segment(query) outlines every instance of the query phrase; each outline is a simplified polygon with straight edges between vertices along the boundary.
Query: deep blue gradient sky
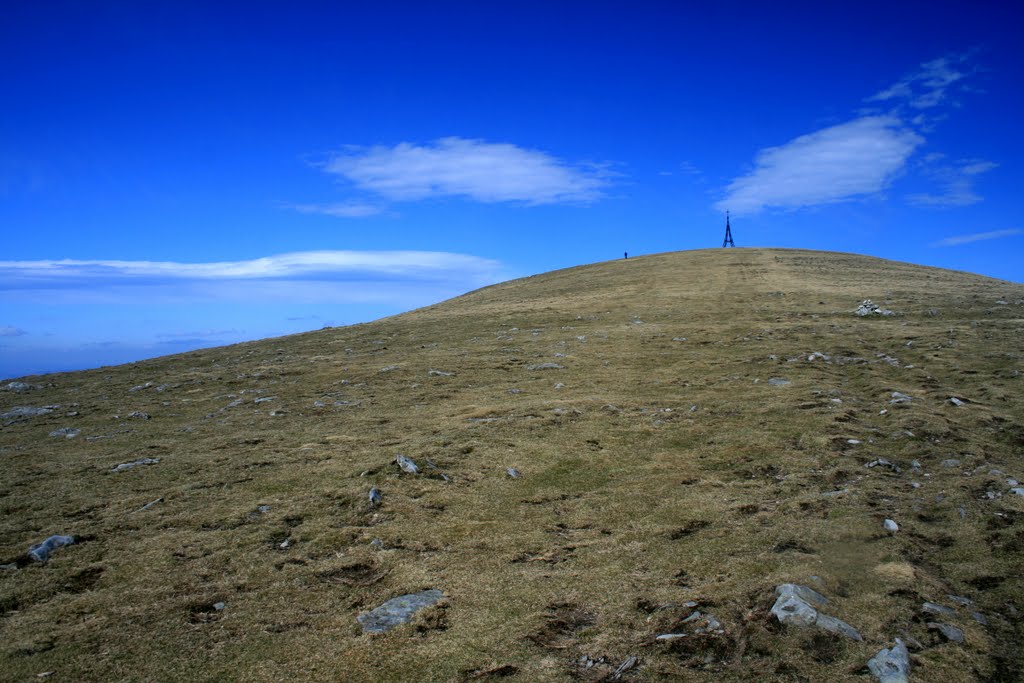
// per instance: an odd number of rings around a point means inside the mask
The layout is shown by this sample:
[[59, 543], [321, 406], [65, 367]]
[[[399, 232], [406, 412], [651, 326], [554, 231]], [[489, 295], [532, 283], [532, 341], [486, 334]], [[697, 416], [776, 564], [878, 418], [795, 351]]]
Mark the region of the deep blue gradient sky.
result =
[[0, 376], [96, 366], [213, 345], [373, 319], [436, 301], [506, 278], [634, 254], [720, 246], [725, 208], [729, 209], [738, 246], [779, 246], [848, 251], [1024, 281], [1022, 74], [1024, 55], [1012, 3], [722, 3], [696, 9], [669, 2], [348, 3], [50, 2], [7, 2], [0, 28], [0, 94]]

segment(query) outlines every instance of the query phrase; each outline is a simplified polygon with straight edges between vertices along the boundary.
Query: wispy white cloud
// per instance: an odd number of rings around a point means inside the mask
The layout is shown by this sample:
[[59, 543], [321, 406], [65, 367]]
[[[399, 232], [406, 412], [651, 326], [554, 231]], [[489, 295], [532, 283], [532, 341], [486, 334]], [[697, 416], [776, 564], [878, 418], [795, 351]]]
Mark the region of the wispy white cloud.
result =
[[509, 143], [492, 143], [483, 140], [447, 137], [428, 144], [403, 142], [394, 146], [353, 147], [329, 159], [322, 167], [325, 171], [349, 181], [356, 187], [396, 201], [406, 201], [449, 196], [464, 197], [481, 202], [518, 202], [530, 205], [573, 202], [586, 203], [599, 199], [609, 182], [610, 174], [605, 166], [593, 164], [572, 164], [539, 150], [523, 148]]
[[976, 177], [997, 167], [996, 163], [983, 160], [967, 160], [950, 165], [939, 165], [928, 168], [926, 173], [942, 186], [942, 192], [937, 194], [925, 193], [911, 195], [907, 198], [910, 203], [919, 206], [948, 207], [972, 205], [983, 200], [973, 188]]
[[721, 211], [728, 209], [738, 214], [752, 214], [767, 208], [795, 208], [843, 201], [880, 192], [903, 169], [908, 157], [925, 140], [905, 126], [898, 118], [887, 116], [867, 116], [798, 137], [781, 146], [762, 149], [756, 156], [754, 170], [732, 181], [726, 190], [726, 196], [714, 205]]
[[928, 109], [938, 106], [948, 100], [952, 90], [959, 86], [973, 71], [968, 65], [972, 53], [942, 57], [921, 64], [919, 68], [885, 89], [867, 98], [867, 102], [905, 103], [915, 109]]
[[14, 326], [7, 325], [3, 326], [0, 326], [0, 337], [15, 337], [27, 335], [27, 331]]
[[340, 203], [310, 204], [287, 204], [286, 207], [305, 214], [320, 214], [343, 218], [362, 218], [381, 214], [384, 210], [380, 207], [371, 204], [354, 202], [342, 202]]
[[6, 300], [81, 303], [123, 303], [144, 300], [160, 303], [179, 303], [199, 301], [274, 301], [294, 303], [385, 303], [403, 307], [429, 303], [508, 278], [508, 273], [500, 262], [469, 255], [444, 252], [406, 251], [316, 251], [290, 253], [243, 261], [192, 263], [158, 261], [76, 260], [0, 261], [0, 301]]
[[997, 239], [1024, 234], [1024, 230], [1018, 229], [1006, 229], [1001, 230], [977, 233], [948, 237], [933, 243], [929, 246], [936, 247], [941, 247], [956, 246], [981, 241]]

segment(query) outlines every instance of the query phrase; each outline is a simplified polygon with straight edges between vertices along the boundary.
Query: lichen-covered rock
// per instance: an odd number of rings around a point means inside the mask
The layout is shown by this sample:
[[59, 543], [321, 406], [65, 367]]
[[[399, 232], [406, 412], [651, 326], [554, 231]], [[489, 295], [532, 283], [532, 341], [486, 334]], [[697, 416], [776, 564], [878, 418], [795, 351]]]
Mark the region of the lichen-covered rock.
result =
[[358, 615], [357, 620], [361, 625], [364, 633], [384, 633], [399, 625], [406, 623], [411, 620], [415, 613], [440, 601], [444, 596], [440, 590], [432, 589], [418, 593], [402, 595], [387, 601], [370, 612]]

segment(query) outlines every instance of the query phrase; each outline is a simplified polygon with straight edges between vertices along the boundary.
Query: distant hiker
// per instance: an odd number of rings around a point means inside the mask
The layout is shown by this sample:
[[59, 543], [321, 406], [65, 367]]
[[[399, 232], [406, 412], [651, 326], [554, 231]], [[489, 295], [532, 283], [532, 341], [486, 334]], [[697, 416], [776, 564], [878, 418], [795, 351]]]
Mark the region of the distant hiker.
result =
[[628, 259], [628, 252], [624, 252], [624, 259]]

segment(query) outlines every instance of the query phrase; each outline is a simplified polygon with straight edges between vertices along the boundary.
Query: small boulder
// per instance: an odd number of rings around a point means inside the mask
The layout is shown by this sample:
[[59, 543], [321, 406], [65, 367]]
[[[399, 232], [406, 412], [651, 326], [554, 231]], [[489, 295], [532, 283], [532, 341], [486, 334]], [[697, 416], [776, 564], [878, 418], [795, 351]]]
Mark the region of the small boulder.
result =
[[41, 543], [37, 544], [31, 546], [28, 552], [29, 557], [34, 560], [40, 562], [46, 562], [54, 550], [65, 546], [74, 544], [75, 540], [73, 536], [65, 535], [54, 535], [49, 537]]
[[49, 433], [49, 436], [54, 437], [60, 437], [69, 439], [78, 436], [81, 430], [74, 428], [65, 427], [54, 430]]
[[948, 641], [959, 643], [963, 643], [965, 639], [964, 632], [957, 627], [948, 624], [935, 622], [928, 622], [927, 626], [929, 630], [933, 630], [938, 632]]
[[412, 459], [400, 454], [396, 456], [395, 463], [404, 471], [411, 474], [419, 474], [419, 468]]
[[358, 615], [357, 620], [361, 625], [364, 633], [384, 633], [399, 625], [406, 623], [411, 620], [415, 613], [427, 607], [433, 606], [445, 596], [440, 590], [431, 589], [418, 593], [402, 595], [387, 601], [369, 612]]
[[910, 663], [909, 652], [901, 639], [896, 638], [894, 647], [890, 649], [881, 649], [868, 663], [869, 671], [882, 683], [907, 683], [909, 679]]
[[889, 519], [884, 519], [883, 526], [886, 531], [890, 533], [895, 533], [899, 531], [899, 527], [897, 523], [893, 520]]

